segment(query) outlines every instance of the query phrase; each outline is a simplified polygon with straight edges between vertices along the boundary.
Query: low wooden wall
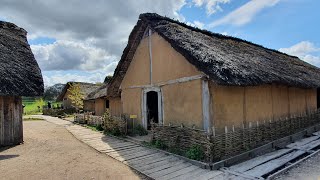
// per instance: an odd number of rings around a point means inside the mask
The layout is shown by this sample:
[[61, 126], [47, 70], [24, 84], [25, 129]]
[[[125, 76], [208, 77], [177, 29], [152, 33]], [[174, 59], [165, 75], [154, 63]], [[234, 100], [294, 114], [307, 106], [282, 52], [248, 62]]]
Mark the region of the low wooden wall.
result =
[[275, 140], [288, 136], [303, 130], [309, 127], [320, 123], [320, 111], [316, 111], [306, 115], [307, 114], [301, 116], [260, 123], [250, 124], [247, 128], [243, 127], [238, 129], [226, 127], [222, 133], [218, 133], [217, 129], [213, 128], [211, 131], [207, 132], [200, 130], [190, 128], [175, 126], [155, 126], [152, 128], [153, 140], [161, 140], [167, 145], [181, 148], [183, 151], [195, 145], [199, 145], [205, 153], [205, 162], [216, 162], [234, 156], [263, 145]]
[[0, 147], [3, 146], [8, 146], [23, 143], [23, 134], [22, 115], [22, 101], [21, 97], [13, 96], [0, 96]]

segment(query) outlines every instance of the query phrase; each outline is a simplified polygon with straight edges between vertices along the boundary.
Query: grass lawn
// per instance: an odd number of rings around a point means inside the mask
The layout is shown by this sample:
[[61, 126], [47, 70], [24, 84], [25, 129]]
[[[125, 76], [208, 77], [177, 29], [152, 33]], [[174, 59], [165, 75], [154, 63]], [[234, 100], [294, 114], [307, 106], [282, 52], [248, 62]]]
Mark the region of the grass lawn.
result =
[[23, 121], [40, 121], [45, 120], [43, 118], [29, 117], [25, 117], [24, 116]]
[[[42, 107], [46, 105], [47, 105], [48, 102], [46, 101], [41, 100], [41, 98], [39, 99], [34, 98], [34, 99], [29, 98], [25, 98], [24, 100], [23, 98], [22, 104], [25, 105], [24, 110], [24, 115], [43, 114], [42, 113]], [[57, 104], [61, 104], [62, 103], [52, 102], [52, 107], [57, 107]], [[38, 107], [38, 105], [40, 107], [40, 111]]]

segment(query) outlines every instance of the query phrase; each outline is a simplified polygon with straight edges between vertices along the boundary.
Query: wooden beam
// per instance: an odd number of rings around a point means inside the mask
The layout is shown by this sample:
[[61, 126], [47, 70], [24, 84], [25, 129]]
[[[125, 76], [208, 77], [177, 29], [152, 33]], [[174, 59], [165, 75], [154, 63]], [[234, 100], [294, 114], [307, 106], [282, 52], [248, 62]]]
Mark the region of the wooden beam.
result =
[[210, 95], [209, 91], [208, 82], [207, 80], [202, 80], [202, 102], [203, 120], [203, 126], [204, 130], [209, 131], [211, 127], [210, 116]]
[[204, 76], [206, 75], [201, 74], [199, 75], [198, 75], [186, 77], [181, 78], [167, 81], [166, 82], [162, 82], [151, 85], [144, 85], [134, 86], [130, 86], [126, 88], [122, 88], [124, 89], [128, 89], [143, 88], [162, 87], [161, 86], [174, 84], [187, 82], [200, 79], [207, 76]]

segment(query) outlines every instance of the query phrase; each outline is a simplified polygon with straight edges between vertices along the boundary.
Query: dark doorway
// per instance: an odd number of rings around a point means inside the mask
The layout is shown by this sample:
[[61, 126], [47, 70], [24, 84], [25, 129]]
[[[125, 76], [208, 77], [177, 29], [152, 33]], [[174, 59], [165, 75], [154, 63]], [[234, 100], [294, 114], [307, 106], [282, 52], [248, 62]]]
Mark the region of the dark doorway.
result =
[[318, 88], [317, 91], [317, 107], [319, 110], [320, 106], [320, 88]]
[[151, 125], [151, 121], [153, 121], [155, 123], [159, 123], [158, 112], [158, 93], [154, 91], [149, 91], [151, 92], [147, 92], [147, 129], [150, 129]]

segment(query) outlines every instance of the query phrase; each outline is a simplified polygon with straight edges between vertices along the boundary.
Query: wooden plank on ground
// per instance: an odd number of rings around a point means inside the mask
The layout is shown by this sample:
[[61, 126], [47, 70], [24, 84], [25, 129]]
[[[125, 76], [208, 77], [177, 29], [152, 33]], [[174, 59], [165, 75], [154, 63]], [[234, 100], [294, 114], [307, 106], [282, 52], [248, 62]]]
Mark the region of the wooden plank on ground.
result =
[[318, 132], [314, 132], [313, 135], [318, 136], [320, 136], [320, 131], [316, 131]]
[[257, 166], [271, 160], [281, 156], [287, 153], [294, 151], [295, 150], [289, 149], [280, 149], [280, 150], [268, 153], [261, 156], [259, 156], [250, 160], [234, 165], [229, 168], [231, 171], [244, 172]]
[[120, 150], [115, 151], [111, 152], [110, 152], [105, 153], [109, 155], [113, 155], [117, 154], [121, 155], [121, 156], [130, 154], [135, 153], [140, 153], [138, 152], [147, 150], [145, 148], [140, 146], [141, 147], [136, 147], [128, 149], [124, 149], [120, 151]]
[[203, 168], [199, 168], [197, 169], [189, 172], [174, 178], [176, 180], [183, 180], [193, 178], [191, 179], [196, 179], [196, 177], [200, 176], [200, 175], [208, 172], [210, 170], [201, 169]]
[[162, 176], [157, 179], [161, 180], [167, 180], [172, 179], [185, 174], [199, 169], [200, 168], [194, 165], [190, 165], [189, 167], [186, 167], [179, 170], [173, 171], [172, 173], [165, 175]]
[[154, 167], [151, 169], [147, 169], [149, 170], [142, 171], [143, 173], [149, 175], [151, 174], [162, 170], [165, 169], [175, 166], [176, 166], [180, 164], [185, 163], [185, 161], [178, 160], [178, 162], [176, 159], [175, 161], [167, 163], [166, 163], [163, 165]]
[[135, 167], [140, 167], [149, 166], [151, 164], [166, 160], [170, 159], [171, 158], [173, 157], [171, 156], [163, 155], [161, 156], [160, 156], [156, 158], [148, 159], [137, 162], [134, 162]]
[[128, 160], [124, 162], [127, 164], [134, 165], [145, 162], [145, 161], [149, 161], [153, 159], [157, 159], [163, 157], [164, 155], [163, 153], [157, 152], [158, 153], [148, 155], [141, 157], [131, 160]]
[[111, 145], [101, 142], [87, 142], [88, 145], [94, 148], [98, 149], [98, 148], [103, 151], [106, 152], [110, 152], [115, 150], [116, 149], [130, 148], [135, 147], [139, 147], [139, 145], [135, 144], [123, 144]]
[[316, 147], [319, 146], [320, 146], [320, 139], [317, 140], [313, 141], [312, 141], [309, 143], [299, 147], [297, 147], [297, 149], [306, 150], [306, 151], [311, 150]]
[[318, 139], [320, 139], [320, 137], [316, 136], [310, 136], [312, 137], [305, 138], [297, 141], [286, 146], [286, 147], [291, 148], [298, 148], [302, 146]]
[[144, 156], [151, 154], [154, 154], [158, 152], [154, 151], [146, 150], [133, 154], [127, 154], [122, 157], [125, 157], [126, 160], [134, 159]]
[[[209, 171], [201, 175], [197, 176], [199, 177], [194, 177], [198, 180], [203, 180], [214, 179], [218, 179], [220, 180], [220, 178], [222, 179], [225, 179], [223, 176], [224, 173], [221, 171]], [[222, 176], [222, 178], [221, 177]]]
[[159, 171], [155, 172], [151, 174], [149, 174], [149, 176], [155, 179], [158, 179], [159, 178], [167, 175], [180, 170], [192, 166], [192, 164], [190, 163], [188, 163], [184, 162], [186, 163], [181, 163], [181, 164], [170, 167]]
[[243, 173], [245, 174], [256, 177], [261, 177], [266, 174], [267, 174], [280, 167], [284, 165], [290, 161], [293, 160], [302, 155], [306, 152], [304, 151], [297, 150], [292, 152], [291, 152], [282, 156], [278, 158], [265, 163], [251, 169]]
[[158, 161], [155, 161], [151, 163], [147, 164], [143, 166], [136, 166], [139, 170], [144, 171], [158, 167], [163, 166], [163, 165], [173, 163], [178, 161], [179, 159], [173, 156], [169, 156], [169, 158], [167, 157], [163, 158]]
[[102, 150], [101, 151], [105, 153], [113, 152], [118, 151], [129, 149], [137, 147], [140, 147], [140, 145], [134, 144], [135, 145], [131, 145], [118, 147], [114, 148], [116, 147], [109, 148], [111, 147], [109, 145], [107, 149], [106, 148]]

